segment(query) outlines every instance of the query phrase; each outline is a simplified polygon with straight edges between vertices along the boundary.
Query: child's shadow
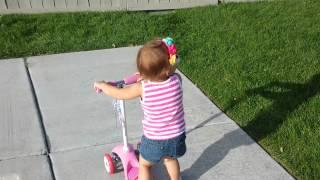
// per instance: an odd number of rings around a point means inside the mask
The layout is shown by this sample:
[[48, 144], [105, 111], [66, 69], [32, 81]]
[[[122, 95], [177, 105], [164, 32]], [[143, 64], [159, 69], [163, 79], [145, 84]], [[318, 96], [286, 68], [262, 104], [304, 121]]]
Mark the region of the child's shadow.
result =
[[[287, 118], [288, 115], [295, 110], [302, 104], [309, 100], [320, 92], [320, 73], [311, 77], [309, 81], [303, 84], [283, 82], [272, 82], [264, 86], [248, 90], [245, 92], [245, 96], [240, 97], [239, 99], [230, 103], [225, 110], [226, 112], [232, 109], [240, 103], [244, 102], [249, 97], [258, 95], [268, 99], [272, 100], [272, 104], [266, 108], [261, 110], [247, 125], [242, 128], [257, 141], [261, 140], [270, 134], [275, 132]], [[226, 134], [220, 139], [205, 149], [199, 158], [194, 162], [190, 168], [182, 172], [183, 179], [199, 179], [201, 176], [218, 163], [227, 155], [229, 151], [242, 145], [248, 145], [254, 142], [249, 138], [242, 138], [247, 136], [241, 136], [245, 133], [240, 129], [237, 129]], [[208, 120], [205, 121], [207, 124]]]

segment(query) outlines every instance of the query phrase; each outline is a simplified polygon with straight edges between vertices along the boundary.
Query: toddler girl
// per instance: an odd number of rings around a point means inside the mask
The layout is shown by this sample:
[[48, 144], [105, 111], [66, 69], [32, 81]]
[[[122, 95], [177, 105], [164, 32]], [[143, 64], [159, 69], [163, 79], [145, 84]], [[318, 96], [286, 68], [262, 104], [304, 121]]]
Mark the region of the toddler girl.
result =
[[121, 89], [119, 89], [103, 81], [94, 83], [95, 88], [101, 89], [105, 94], [117, 99], [131, 99], [140, 97], [144, 116], [142, 121], [143, 127], [143, 135], [141, 139], [139, 163], [139, 180], [147, 180], [151, 179], [150, 169], [154, 164], [163, 160], [169, 176], [171, 180], [178, 180], [180, 176], [180, 166], [177, 158], [182, 156], [186, 153], [184, 110], [183, 111], [181, 77], [175, 73], [177, 61], [176, 50], [175, 44], [171, 38], [168, 37], [164, 39], [156, 39], [146, 43], [138, 52], [136, 61], [137, 67], [141, 80], [134, 84]]

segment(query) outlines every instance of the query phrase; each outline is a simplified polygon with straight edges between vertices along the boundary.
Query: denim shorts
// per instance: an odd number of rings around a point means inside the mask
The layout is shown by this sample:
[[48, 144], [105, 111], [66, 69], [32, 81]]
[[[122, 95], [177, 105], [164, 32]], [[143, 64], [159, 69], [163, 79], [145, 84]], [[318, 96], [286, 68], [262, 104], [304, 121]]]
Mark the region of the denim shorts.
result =
[[186, 151], [186, 146], [185, 141], [186, 137], [185, 132], [177, 137], [171, 139], [165, 140], [152, 140], [147, 138], [143, 135], [141, 139], [141, 142], [139, 150], [141, 156], [146, 160], [154, 164], [160, 162], [162, 157], [167, 156], [172, 158], [176, 158], [180, 157], [184, 155]]

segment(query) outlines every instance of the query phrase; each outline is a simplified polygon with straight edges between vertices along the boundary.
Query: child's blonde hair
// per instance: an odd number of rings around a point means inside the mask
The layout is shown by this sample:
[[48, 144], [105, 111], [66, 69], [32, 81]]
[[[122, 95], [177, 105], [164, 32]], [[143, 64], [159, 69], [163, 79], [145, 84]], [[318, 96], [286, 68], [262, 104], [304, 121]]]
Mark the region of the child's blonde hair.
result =
[[166, 80], [175, 70], [175, 66], [171, 65], [169, 61], [169, 55], [168, 50], [166, 46], [159, 37], [155, 39], [150, 41], [145, 44], [138, 52], [136, 62], [138, 71], [142, 76], [143, 78], [151, 80]]

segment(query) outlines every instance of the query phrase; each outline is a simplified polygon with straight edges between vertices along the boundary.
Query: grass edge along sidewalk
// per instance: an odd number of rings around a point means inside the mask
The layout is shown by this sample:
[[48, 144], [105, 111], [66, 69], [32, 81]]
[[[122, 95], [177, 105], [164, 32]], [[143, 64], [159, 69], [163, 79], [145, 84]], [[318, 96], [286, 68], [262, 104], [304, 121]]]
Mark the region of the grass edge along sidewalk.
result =
[[183, 60], [180, 69], [218, 105], [252, 137], [292, 174], [299, 179], [320, 179], [320, 145], [318, 140], [320, 136], [319, 108], [320, 104], [319, 72], [320, 64], [319, 60], [320, 34], [319, 14], [320, 2], [313, 0], [291, 1], [280, 1], [234, 4], [179, 10], [174, 13], [163, 15], [152, 15], [142, 12], [82, 13], [72, 13], [37, 15], [10, 15], [0, 16], [0, 58], [19, 57], [66, 52], [108, 48], [141, 44], [154, 37], [168, 35], [175, 38]]

